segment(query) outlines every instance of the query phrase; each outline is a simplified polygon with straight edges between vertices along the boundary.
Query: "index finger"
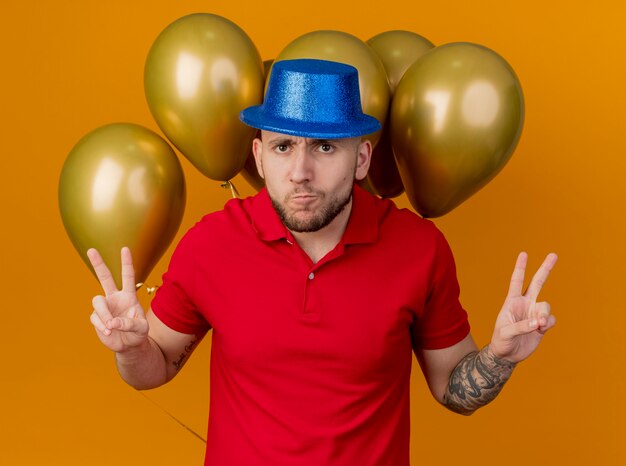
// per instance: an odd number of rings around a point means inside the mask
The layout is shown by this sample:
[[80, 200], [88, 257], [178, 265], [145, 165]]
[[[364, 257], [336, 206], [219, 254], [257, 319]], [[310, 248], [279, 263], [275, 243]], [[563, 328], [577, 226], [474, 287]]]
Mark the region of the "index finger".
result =
[[104, 262], [99, 252], [95, 248], [90, 248], [87, 252], [88, 257], [105, 294], [107, 296], [117, 291], [117, 287], [110, 271]]
[[553, 253], [549, 253], [544, 260], [544, 261], [535, 274], [525, 294], [525, 296], [529, 298], [535, 303], [539, 294], [559, 256]]

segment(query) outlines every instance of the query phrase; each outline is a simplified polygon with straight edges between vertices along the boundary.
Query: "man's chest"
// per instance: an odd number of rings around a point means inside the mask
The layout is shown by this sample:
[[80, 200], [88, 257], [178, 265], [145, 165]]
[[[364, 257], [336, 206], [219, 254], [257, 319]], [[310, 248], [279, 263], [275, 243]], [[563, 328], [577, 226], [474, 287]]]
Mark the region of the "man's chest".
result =
[[[219, 268], [200, 270], [197, 277], [196, 290], [205, 290], [198, 299], [199, 308], [213, 328], [213, 345], [230, 367], [255, 367], [288, 375], [294, 363], [308, 365], [312, 371], [333, 372], [355, 380], [396, 370], [398, 364], [405, 365], [411, 354], [411, 326], [426, 295], [426, 280], [411, 269], [405, 258], [382, 255], [374, 249], [347, 249], [332, 259], [313, 264], [294, 246], [281, 245], [277, 248], [236, 252], [239, 260], [230, 261]], [[255, 266], [246, 265], [244, 257], [254, 255]]]

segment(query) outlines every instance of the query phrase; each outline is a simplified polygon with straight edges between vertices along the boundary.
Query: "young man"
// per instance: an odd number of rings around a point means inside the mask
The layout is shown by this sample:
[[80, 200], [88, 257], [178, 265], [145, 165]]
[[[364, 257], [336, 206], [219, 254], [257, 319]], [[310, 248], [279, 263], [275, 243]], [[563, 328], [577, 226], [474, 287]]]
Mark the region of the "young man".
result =
[[133, 268], [129, 249], [122, 249], [123, 289], [118, 291], [98, 252], [90, 250], [89, 255], [106, 295], [94, 297], [91, 320], [102, 343], [115, 352], [120, 375], [138, 389], [157, 387], [174, 377], [205, 333], [212, 329], [211, 400], [205, 465], [409, 465], [409, 377], [414, 352], [434, 397], [452, 411], [468, 415], [495, 398], [517, 364], [534, 352], [544, 333], [556, 323], [548, 304], [536, 299], [557, 258], [549, 254], [523, 294], [526, 254], [519, 256], [504, 305], [497, 318], [491, 343], [479, 351], [470, 335], [466, 312], [461, 308], [453, 256], [443, 236], [432, 223], [361, 190], [353, 182], [366, 177], [372, 151], [371, 143], [361, 137], [379, 129], [379, 123], [361, 112], [356, 68], [320, 60], [292, 60], [275, 63], [264, 104], [242, 111], [242, 121], [262, 131], [262, 138], [254, 141], [253, 150], [260, 175], [265, 179], [266, 188], [252, 198], [230, 201], [223, 210], [206, 216], [183, 237], [147, 316], [136, 299]]

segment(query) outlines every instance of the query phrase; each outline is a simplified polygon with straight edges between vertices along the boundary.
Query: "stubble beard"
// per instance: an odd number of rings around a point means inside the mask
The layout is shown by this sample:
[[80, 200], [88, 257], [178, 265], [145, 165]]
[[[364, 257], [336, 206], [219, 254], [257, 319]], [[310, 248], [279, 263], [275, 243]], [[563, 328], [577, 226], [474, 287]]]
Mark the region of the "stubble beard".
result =
[[[283, 224], [291, 231], [300, 233], [313, 232], [319, 231], [330, 224], [345, 208], [350, 203], [352, 196], [352, 185], [345, 193], [340, 193], [331, 198], [327, 203], [322, 202], [322, 206], [316, 214], [307, 218], [299, 218], [294, 214], [289, 214], [284, 206], [270, 195], [272, 204]], [[286, 205], [291, 195], [298, 193], [307, 192], [314, 193], [322, 198], [323, 202], [327, 194], [303, 188], [296, 191], [290, 195], [285, 196], [285, 200], [284, 204]]]

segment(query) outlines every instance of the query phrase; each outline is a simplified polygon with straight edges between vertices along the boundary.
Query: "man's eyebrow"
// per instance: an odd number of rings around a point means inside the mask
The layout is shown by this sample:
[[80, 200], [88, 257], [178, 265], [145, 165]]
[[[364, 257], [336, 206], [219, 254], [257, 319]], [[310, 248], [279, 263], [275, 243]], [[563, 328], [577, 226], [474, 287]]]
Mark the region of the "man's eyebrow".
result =
[[277, 138], [269, 140], [268, 143], [274, 146], [283, 145], [293, 145], [295, 144], [295, 140], [291, 138], [287, 137], [277, 137]]
[[[297, 140], [288, 136], [284, 136], [282, 137], [278, 137], [268, 140], [268, 144], [274, 146], [282, 145], [286, 145], [291, 146], [296, 144]], [[307, 139], [306, 144], [310, 146], [315, 146], [323, 144], [331, 144], [338, 145], [340, 144], [339, 140], [333, 139], [315, 138], [313, 139]]]
[[317, 145], [334, 143], [329, 139], [325, 139], [319, 138], [321, 139], [309, 139], [307, 143], [309, 145], [313, 146]]

